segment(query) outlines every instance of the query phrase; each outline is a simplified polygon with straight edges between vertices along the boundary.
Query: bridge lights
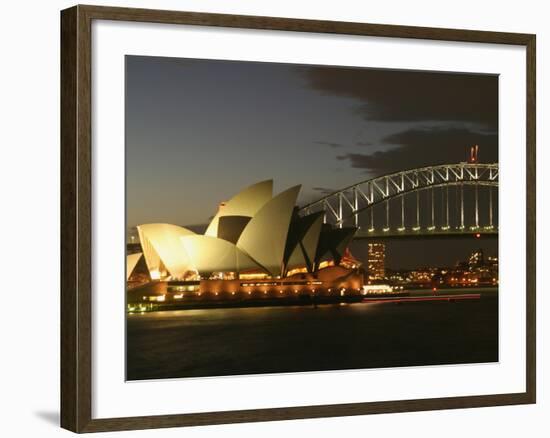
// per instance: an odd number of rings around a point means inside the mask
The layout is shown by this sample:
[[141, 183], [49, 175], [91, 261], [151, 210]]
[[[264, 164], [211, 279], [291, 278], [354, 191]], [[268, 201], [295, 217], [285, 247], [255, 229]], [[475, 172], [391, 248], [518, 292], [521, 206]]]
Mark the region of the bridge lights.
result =
[[436, 227], [432, 225], [433, 226], [430, 226], [426, 229], [429, 231], [434, 231]]
[[[488, 198], [478, 198], [475, 207], [475, 223], [479, 230], [486, 229], [484, 224], [480, 223], [479, 204], [481, 200], [488, 201], [488, 225], [493, 226], [494, 188], [498, 188], [498, 163], [482, 164], [475, 161], [446, 165], [441, 165], [403, 171], [370, 179], [347, 188], [330, 194], [317, 201], [302, 208], [301, 211], [308, 213], [313, 210], [323, 210], [325, 223], [336, 220], [336, 225], [341, 225], [344, 215], [355, 221], [355, 226], [359, 228], [358, 217], [360, 211], [369, 210], [370, 222], [365, 222], [360, 231], [373, 236], [381, 232], [384, 225], [391, 232], [405, 227], [405, 206], [406, 196], [416, 193], [416, 210], [410, 212], [416, 220], [410, 224], [405, 233], [413, 231], [425, 231], [428, 225], [437, 226], [437, 230], [470, 230], [469, 224], [465, 223], [465, 186], [472, 186], [476, 192], [487, 186], [489, 192]], [[422, 227], [420, 221], [420, 194], [424, 189], [428, 189], [430, 221], [426, 221]], [[397, 226], [390, 228], [390, 199], [396, 196], [401, 198], [400, 203], [400, 222], [394, 222]], [[385, 207], [385, 222], [375, 229], [374, 222], [374, 206]], [[441, 213], [439, 225], [435, 223], [435, 191], [441, 188]], [[455, 200], [457, 205], [456, 212], [450, 209], [450, 200]], [[457, 227], [451, 225], [451, 214], [455, 215]], [[456, 195], [450, 196], [450, 189], [456, 185]], [[347, 198], [351, 193], [354, 195], [352, 200]], [[359, 199], [366, 201], [359, 206]], [[330, 207], [337, 203], [339, 208]]]
[[403, 232], [407, 229], [404, 227], [399, 227], [397, 230], [400, 232]]
[[390, 228], [389, 227], [385, 227], [384, 229], [383, 227], [383, 232], [389, 232]]

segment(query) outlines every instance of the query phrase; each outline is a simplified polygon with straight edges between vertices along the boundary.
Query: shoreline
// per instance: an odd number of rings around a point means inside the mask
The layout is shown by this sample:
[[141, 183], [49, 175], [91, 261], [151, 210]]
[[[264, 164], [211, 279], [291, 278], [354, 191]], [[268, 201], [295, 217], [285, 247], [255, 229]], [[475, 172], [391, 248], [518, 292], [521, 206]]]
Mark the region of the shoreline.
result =
[[297, 297], [284, 297], [251, 299], [213, 300], [197, 300], [173, 303], [149, 303], [137, 304], [128, 307], [127, 314], [141, 314], [151, 312], [160, 312], [180, 310], [251, 308], [260, 307], [277, 307], [310, 306], [337, 304], [352, 304], [372, 301], [382, 302], [386, 299], [392, 299], [398, 304], [415, 301], [406, 298], [415, 297], [436, 297], [440, 294], [449, 301], [455, 301], [451, 296], [455, 294], [472, 294], [476, 291], [491, 292], [498, 292], [498, 288], [492, 287], [444, 289], [436, 291], [429, 289], [416, 289], [390, 294], [379, 294], [336, 296], [321, 296], [301, 295]]

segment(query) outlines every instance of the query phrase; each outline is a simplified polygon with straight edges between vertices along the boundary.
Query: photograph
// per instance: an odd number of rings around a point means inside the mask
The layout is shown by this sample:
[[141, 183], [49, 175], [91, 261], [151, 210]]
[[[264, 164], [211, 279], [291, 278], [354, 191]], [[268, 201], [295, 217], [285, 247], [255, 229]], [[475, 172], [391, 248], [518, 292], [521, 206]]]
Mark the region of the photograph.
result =
[[156, 1], [31, 2], [4, 2], [2, 101], [6, 109], [2, 145], [4, 306], [2, 316], [2, 436], [50, 438], [99, 433], [101, 438], [143, 437], [228, 438], [352, 437], [366, 435], [406, 438], [546, 437], [550, 406], [550, 379], [539, 379], [550, 359], [543, 339], [550, 339], [550, 324], [544, 324], [550, 300], [544, 300], [545, 252], [549, 245], [550, 202], [544, 203], [544, 170], [550, 162], [544, 140], [550, 92], [543, 79], [550, 76], [550, 28], [543, 3], [473, 2], [452, 8], [440, 1], [344, 2]]
[[141, 380], [450, 365], [499, 362], [499, 241], [498, 166], [499, 77], [495, 74], [414, 70], [125, 55], [126, 308], [126, 380]]

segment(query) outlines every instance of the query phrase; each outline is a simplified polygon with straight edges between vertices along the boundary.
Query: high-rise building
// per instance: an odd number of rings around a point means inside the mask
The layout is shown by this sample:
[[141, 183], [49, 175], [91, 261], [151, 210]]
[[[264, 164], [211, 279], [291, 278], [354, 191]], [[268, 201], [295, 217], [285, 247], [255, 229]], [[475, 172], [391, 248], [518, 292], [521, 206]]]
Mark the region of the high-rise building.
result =
[[468, 264], [470, 270], [473, 270], [480, 267], [481, 266], [485, 263], [483, 251], [482, 249], [478, 249], [478, 250], [471, 253]]
[[381, 243], [369, 243], [368, 246], [368, 264], [367, 262], [368, 276], [369, 280], [381, 280], [385, 278], [385, 244]]

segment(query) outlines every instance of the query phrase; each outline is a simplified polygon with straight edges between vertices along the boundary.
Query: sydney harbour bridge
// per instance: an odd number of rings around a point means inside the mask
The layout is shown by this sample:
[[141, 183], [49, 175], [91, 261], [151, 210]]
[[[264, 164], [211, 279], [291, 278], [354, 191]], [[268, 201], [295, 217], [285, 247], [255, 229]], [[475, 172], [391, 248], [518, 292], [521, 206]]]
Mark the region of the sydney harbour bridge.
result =
[[323, 211], [324, 222], [339, 227], [353, 226], [358, 228], [355, 239], [375, 237], [452, 236], [473, 234], [479, 237], [483, 235], [498, 236], [498, 182], [499, 172], [497, 163], [488, 164], [465, 162], [456, 164], [444, 164], [401, 171], [365, 180], [329, 194], [300, 208], [300, 214], [307, 214]]

